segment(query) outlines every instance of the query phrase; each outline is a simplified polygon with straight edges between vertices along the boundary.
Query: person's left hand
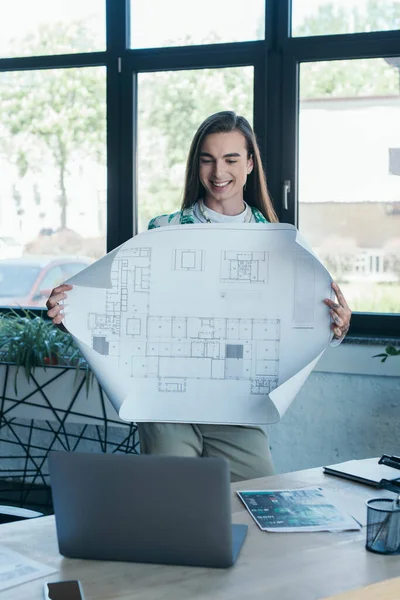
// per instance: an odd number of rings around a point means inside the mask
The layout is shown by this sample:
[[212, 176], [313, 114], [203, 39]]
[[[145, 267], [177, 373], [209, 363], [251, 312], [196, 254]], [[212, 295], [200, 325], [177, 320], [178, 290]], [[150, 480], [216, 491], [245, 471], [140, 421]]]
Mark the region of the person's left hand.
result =
[[332, 284], [332, 288], [336, 295], [337, 303], [327, 298], [323, 301], [330, 309], [330, 314], [332, 319], [332, 323], [331, 327], [336, 339], [340, 339], [346, 335], [350, 325], [351, 311], [338, 285], [334, 281]]

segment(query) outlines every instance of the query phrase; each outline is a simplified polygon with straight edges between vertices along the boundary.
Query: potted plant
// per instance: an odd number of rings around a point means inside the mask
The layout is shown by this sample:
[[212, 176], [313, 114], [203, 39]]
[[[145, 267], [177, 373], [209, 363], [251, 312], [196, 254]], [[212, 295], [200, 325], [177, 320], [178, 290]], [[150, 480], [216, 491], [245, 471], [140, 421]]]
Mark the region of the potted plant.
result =
[[28, 382], [29, 382], [37, 367], [58, 366], [72, 366], [77, 368], [77, 375], [82, 368], [86, 368], [86, 391], [89, 392], [90, 383], [93, 379], [93, 375], [88, 366], [74, 342], [72, 337], [41, 317], [30, 311], [23, 310], [21, 314], [12, 309], [8, 312], [0, 314], [0, 362], [15, 365], [14, 382], [14, 388], [16, 395], [18, 391], [17, 386], [18, 373], [22, 367]]

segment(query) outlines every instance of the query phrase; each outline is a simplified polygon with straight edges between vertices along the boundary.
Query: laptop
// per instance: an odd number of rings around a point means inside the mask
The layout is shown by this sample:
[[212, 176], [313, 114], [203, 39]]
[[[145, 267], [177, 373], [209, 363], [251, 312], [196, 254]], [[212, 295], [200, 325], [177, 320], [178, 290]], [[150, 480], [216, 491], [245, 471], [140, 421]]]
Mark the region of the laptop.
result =
[[184, 565], [223, 568], [232, 566], [236, 560], [247, 533], [247, 525], [231, 525], [231, 494], [228, 462], [222, 458], [176, 457], [157, 455], [102, 454], [51, 451], [49, 455], [49, 467], [59, 549], [63, 556], [74, 558]]

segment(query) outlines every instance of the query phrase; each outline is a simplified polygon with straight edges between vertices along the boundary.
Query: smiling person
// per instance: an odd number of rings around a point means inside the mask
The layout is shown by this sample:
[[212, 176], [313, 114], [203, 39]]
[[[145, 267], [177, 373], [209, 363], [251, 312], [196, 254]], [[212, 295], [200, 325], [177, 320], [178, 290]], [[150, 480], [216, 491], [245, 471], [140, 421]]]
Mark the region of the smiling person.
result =
[[211, 222], [277, 222], [278, 220], [269, 197], [259, 151], [255, 137], [250, 125], [246, 119], [228, 110], [210, 116], [200, 126], [195, 135], [191, 145], [187, 162], [183, 203], [180, 211], [169, 215], [163, 215], [150, 220], [149, 229], [168, 225]]
[[[192, 141], [187, 162], [183, 202], [180, 211], [156, 217], [149, 222], [149, 229], [171, 225], [203, 223], [273, 223], [278, 221], [269, 196], [259, 150], [253, 130], [246, 119], [230, 111], [224, 111], [210, 116], [201, 124]], [[246, 480], [273, 474], [273, 465], [267, 435], [261, 427], [206, 424], [138, 423], [141, 452], [145, 454], [162, 454], [178, 456], [215, 456], [224, 457], [229, 460], [232, 481]], [[349, 327], [351, 312], [338, 286], [332, 283], [338, 301], [324, 300], [331, 314], [334, 337], [338, 340], [343, 338]], [[62, 285], [53, 291], [47, 303], [48, 314], [58, 326], [62, 321], [62, 312], [58, 303], [66, 297], [66, 293], [71, 286]]]

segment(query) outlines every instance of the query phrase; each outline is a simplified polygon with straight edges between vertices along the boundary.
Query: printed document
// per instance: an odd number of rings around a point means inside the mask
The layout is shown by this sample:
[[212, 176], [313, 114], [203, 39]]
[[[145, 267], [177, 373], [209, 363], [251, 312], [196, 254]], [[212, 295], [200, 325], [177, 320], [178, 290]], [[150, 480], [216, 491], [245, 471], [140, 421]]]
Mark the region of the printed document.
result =
[[48, 566], [32, 560], [4, 546], [0, 546], [0, 590], [2, 590], [25, 583], [31, 580], [46, 576], [57, 571], [57, 569]]
[[260, 425], [280, 420], [332, 338], [329, 310], [322, 299], [332, 297], [331, 277], [294, 226], [285, 224], [201, 224], [159, 228], [139, 234], [69, 280], [74, 287], [68, 294], [64, 324], [71, 333], [121, 419], [128, 421], [182, 422]]
[[272, 532], [298, 532], [357, 530], [361, 529], [360, 525], [349, 515], [343, 511], [330, 500], [326, 496], [321, 488], [307, 488], [303, 489], [262, 491], [238, 491], [237, 493], [248, 511], [261, 530]]

